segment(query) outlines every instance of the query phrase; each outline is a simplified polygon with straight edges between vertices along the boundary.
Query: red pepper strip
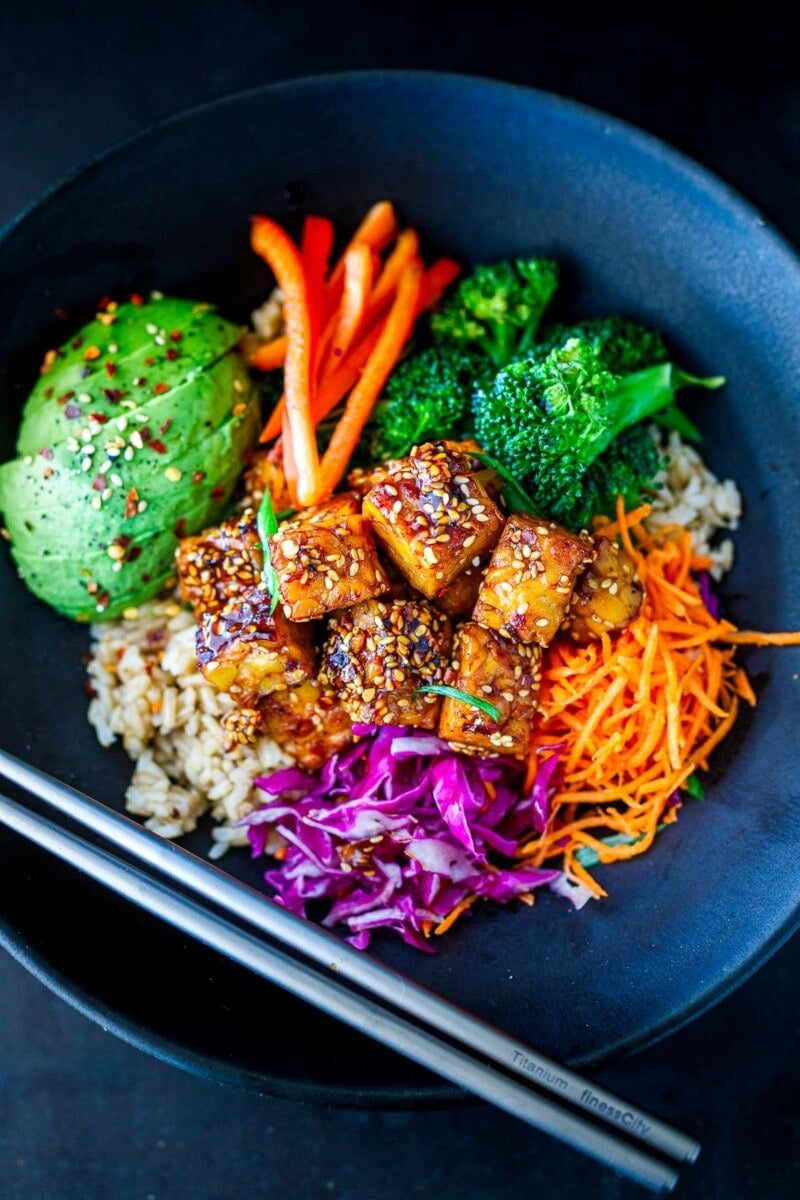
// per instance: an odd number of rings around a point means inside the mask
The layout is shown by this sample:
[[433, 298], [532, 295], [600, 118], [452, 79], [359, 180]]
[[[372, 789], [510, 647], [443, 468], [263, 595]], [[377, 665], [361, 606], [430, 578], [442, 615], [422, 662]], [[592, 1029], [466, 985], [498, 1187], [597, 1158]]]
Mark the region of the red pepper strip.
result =
[[398, 237], [394, 248], [387, 259], [370, 298], [370, 308], [395, 292], [401, 273], [411, 260], [418, 256], [419, 250], [419, 238], [417, 233], [412, 227], [401, 232]]
[[288, 339], [283, 335], [263, 344], [254, 351], [251, 357], [251, 365], [262, 371], [271, 371], [284, 365]]
[[272, 269], [283, 296], [284, 318], [288, 343], [284, 369], [285, 406], [297, 470], [297, 500], [301, 506], [309, 505], [320, 490], [320, 465], [311, 413], [315, 381], [313, 377], [314, 349], [314, 323], [309, 302], [309, 289], [304, 264], [297, 246], [277, 223], [265, 217], [258, 216], [253, 219], [251, 230], [251, 245]]
[[[395, 235], [397, 228], [397, 220], [392, 204], [387, 201], [382, 201], [373, 206], [368, 212], [351, 239], [348, 249], [358, 242], [365, 243], [378, 253], [387, 247]], [[327, 286], [328, 294], [332, 293], [343, 285], [345, 256], [343, 255], [339, 260], [330, 275]]]
[[436, 302], [461, 272], [462, 268], [458, 263], [451, 259], [443, 257], [435, 261], [426, 272], [424, 277], [420, 295], [419, 306], [420, 311], [426, 309]]
[[333, 368], [321, 381], [315, 400], [313, 419], [317, 424], [334, 409], [358, 381], [360, 374], [376, 345], [386, 322], [379, 324], [365, 335], [351, 351], [346, 360]]
[[305, 218], [302, 237], [301, 250], [308, 279], [312, 313], [316, 320], [315, 331], [315, 347], [314, 378], [316, 378], [321, 353], [320, 338], [325, 296], [325, 282], [334, 240], [334, 231], [332, 222], [327, 218], [311, 215]]
[[[357, 382], [360, 372], [376, 343], [381, 327], [372, 326], [356, 345], [352, 348], [345, 361], [334, 367], [320, 381], [313, 411], [313, 418], [316, 424], [331, 412]], [[453, 260], [441, 257], [425, 272], [417, 306], [417, 315], [435, 303], [461, 272], [461, 266]], [[277, 408], [270, 417], [261, 439], [264, 443], [278, 436], [281, 427], [280, 420], [281, 412]], [[369, 314], [364, 323], [371, 319]], [[325, 338], [323, 334], [323, 354]]]
[[297, 471], [292, 442], [292, 433], [289, 424], [287, 411], [284, 409], [282, 421], [282, 435], [280, 439], [280, 444], [282, 448], [282, 456], [283, 470], [293, 507], [297, 507], [298, 502], [297, 493]]
[[332, 358], [341, 361], [355, 338], [364, 317], [372, 288], [373, 266], [373, 258], [371, 248], [364, 243], [356, 243], [347, 250], [345, 256], [345, 280], [340, 307], [334, 330], [329, 353]]
[[315, 497], [317, 501], [331, 493], [341, 479], [366, 423], [385, 383], [413, 329], [423, 275], [423, 266], [419, 260], [414, 260], [406, 268], [400, 278], [396, 295], [382, 331], [358, 381], [348, 398], [345, 409], [322, 460], [319, 491]]

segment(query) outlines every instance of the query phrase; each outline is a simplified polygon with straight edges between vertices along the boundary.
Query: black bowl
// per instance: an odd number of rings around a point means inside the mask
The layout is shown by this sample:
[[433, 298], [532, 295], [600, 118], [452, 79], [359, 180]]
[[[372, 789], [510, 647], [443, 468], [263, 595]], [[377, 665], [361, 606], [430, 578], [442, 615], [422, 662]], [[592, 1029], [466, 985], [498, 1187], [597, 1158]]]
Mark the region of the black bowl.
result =
[[[244, 93], [177, 117], [103, 157], [39, 202], [7, 230], [0, 246], [0, 356], [3, 399], [0, 454], [11, 454], [17, 416], [43, 350], [64, 338], [56, 306], [82, 320], [100, 296], [151, 287], [215, 299], [229, 315], [243, 317], [264, 295], [267, 273], [247, 248], [248, 216], [260, 209], [297, 228], [302, 211], [327, 212], [346, 228], [376, 199], [390, 196], [434, 248], [473, 261], [530, 251], [547, 252], [566, 264], [565, 310], [584, 315], [621, 310], [663, 328], [690, 369], [728, 375], [729, 387], [703, 402], [696, 415], [707, 436], [704, 453], [716, 473], [739, 480], [747, 500], [736, 565], [725, 587], [731, 617], [761, 629], [800, 627], [796, 530], [800, 524], [800, 335], [800, 271], [790, 251], [747, 205], [705, 172], [651, 139], [597, 113], [529, 90], [471, 79], [424, 74], [370, 73], [300, 81]], [[731, 990], [796, 927], [800, 901], [800, 795], [793, 747], [800, 651], [748, 651], [760, 701], [715, 756], [712, 786], [642, 859], [598, 873], [611, 897], [578, 913], [551, 895], [516, 913], [481, 912], [460, 924], [429, 959], [385, 937], [374, 953], [442, 993], [569, 1063], [592, 1066], [664, 1036]], [[4, 834], [0, 910], [5, 945], [61, 994], [122, 1036], [191, 1069], [274, 1093], [364, 1105], [448, 1102], [458, 1093], [135, 911], [13, 837]], [[101, 752], [86, 721], [82, 671], [88, 633], [52, 614], [24, 591], [5, 552], [0, 563], [6, 650], [2, 745], [118, 808], [131, 768], [122, 751]], [[244, 854], [230, 854], [223, 865], [254, 882], [259, 872]], [[191, 840], [200, 853], [209, 845], [207, 830]]]

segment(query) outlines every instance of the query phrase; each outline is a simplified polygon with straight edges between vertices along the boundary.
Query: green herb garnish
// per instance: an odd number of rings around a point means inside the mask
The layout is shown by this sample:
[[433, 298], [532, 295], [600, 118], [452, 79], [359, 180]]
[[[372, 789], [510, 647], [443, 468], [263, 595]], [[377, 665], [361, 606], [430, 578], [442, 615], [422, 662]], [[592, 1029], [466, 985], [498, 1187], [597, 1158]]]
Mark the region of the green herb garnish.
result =
[[701, 800], [705, 798], [705, 789], [697, 773], [692, 773], [682, 786], [682, 790], [686, 792], [689, 796], [695, 799]]
[[413, 694], [413, 699], [422, 694], [436, 694], [448, 697], [470, 705], [479, 709], [499, 724], [501, 718], [500, 710], [494, 705], [480, 697], [476, 697], [461, 689], [447, 685], [439, 684], [431, 684], [417, 688]]
[[262, 579], [264, 587], [269, 593], [271, 597], [270, 616], [274, 615], [279, 601], [279, 580], [272, 561], [269, 544], [269, 537], [278, 531], [278, 519], [275, 513], [270, 492], [266, 489], [257, 513], [256, 526], [261, 545], [263, 558]]

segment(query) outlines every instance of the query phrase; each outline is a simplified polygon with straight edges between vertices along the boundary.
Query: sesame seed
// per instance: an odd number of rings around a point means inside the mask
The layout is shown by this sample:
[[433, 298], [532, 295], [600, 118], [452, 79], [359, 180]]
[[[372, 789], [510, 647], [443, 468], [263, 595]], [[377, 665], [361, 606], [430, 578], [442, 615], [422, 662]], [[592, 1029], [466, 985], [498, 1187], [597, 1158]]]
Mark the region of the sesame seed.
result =
[[121, 477], [117, 473], [112, 473], [109, 477], [111, 483], [116, 487], [121, 487], [123, 482]]
[[145, 327], [148, 334], [152, 336], [158, 334], [158, 326], [152, 323], [148, 323]]
[[181, 479], [182, 475], [181, 469], [175, 466], [169, 466], [164, 472], [164, 476], [171, 482], [176, 483]]
[[537, 627], [543, 628], [547, 626], [549, 622], [547, 617], [543, 617], [538, 619], [537, 619], [535, 623]]
[[136, 620], [139, 616], [139, 609], [133, 606], [125, 609], [122, 615], [124, 620]]
[[118, 561], [124, 558], [125, 552], [124, 548], [115, 543], [107, 547], [107, 555], [111, 558]]
[[137, 512], [140, 514], [147, 510], [148, 505], [147, 501], [143, 500], [140, 500], [137, 505]]
[[100, 509], [102, 504], [101, 496], [97, 495], [92, 498], [90, 503], [92, 509], [96, 511]]

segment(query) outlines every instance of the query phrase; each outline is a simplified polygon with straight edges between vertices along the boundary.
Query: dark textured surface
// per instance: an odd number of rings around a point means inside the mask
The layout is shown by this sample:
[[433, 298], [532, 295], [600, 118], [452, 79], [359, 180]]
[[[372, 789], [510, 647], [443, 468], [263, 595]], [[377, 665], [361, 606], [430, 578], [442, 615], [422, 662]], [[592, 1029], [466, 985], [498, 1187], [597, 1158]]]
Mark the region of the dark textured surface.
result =
[[[377, 65], [429, 65], [509, 74], [593, 101], [652, 128], [725, 173], [797, 238], [792, 192], [798, 148], [796, 95], [792, 89], [790, 39], [780, 21], [765, 21], [758, 32], [693, 25], [691, 46], [674, 26], [661, 29], [624, 22], [616, 29], [548, 27], [533, 53], [496, 7], [491, 47], [481, 35], [486, 19], [476, 8], [457, 20], [444, 12], [425, 37], [412, 33], [408, 16], [377, 31], [365, 11], [352, 18], [362, 34], [335, 43], [323, 17], [291, 18], [236, 4], [226, 6], [226, 35], [194, 5], [191, 40], [186, 36], [189, 17], [178, 4], [167, 16], [145, 4], [132, 24], [85, 5], [81, 22], [64, 8], [48, 29], [41, 15], [18, 21], [3, 39], [3, 204], [7, 215], [45, 183], [102, 144], [175, 107], [237, 86], [326, 67]], [[160, 1066], [99, 1034], [4, 961], [4, 979], [17, 987], [3, 1007], [8, 1036], [3, 1038], [3, 1157], [10, 1167], [0, 1183], [9, 1196], [224, 1196], [264, 1190], [282, 1194], [366, 1196], [379, 1186], [390, 1196], [444, 1193], [457, 1172], [461, 1193], [478, 1198], [504, 1195], [522, 1182], [546, 1195], [598, 1189], [599, 1173], [485, 1110], [427, 1116], [366, 1116], [306, 1109], [224, 1092]], [[691, 1029], [606, 1076], [617, 1087], [698, 1133], [707, 1142], [704, 1162], [687, 1176], [684, 1195], [791, 1196], [797, 1191], [797, 1050], [791, 971], [798, 954], [794, 945], [734, 997]], [[231, 1145], [207, 1158], [210, 1129], [216, 1125]], [[42, 51], [46, 36], [60, 44], [56, 63]], [[628, 1192], [608, 1177], [602, 1183], [604, 1197]]]

